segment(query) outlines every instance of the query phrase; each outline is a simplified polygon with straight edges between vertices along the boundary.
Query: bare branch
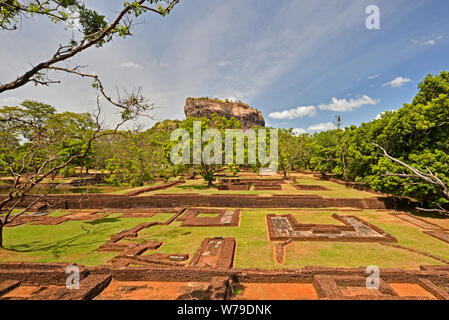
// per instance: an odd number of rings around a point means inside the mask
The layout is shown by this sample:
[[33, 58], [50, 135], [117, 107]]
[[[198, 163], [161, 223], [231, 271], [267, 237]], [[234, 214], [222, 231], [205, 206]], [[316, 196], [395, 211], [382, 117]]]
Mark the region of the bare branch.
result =
[[372, 143], [376, 146], [380, 148], [383, 152], [385, 157], [403, 166], [413, 173], [415, 174], [410, 177], [415, 177], [425, 181], [426, 182], [433, 185], [437, 186], [445, 196], [449, 199], [449, 192], [448, 188], [442, 180], [440, 179], [429, 170], [430, 174], [427, 174], [405, 163], [404, 162], [389, 155], [384, 148], [379, 145], [375, 143]]
[[[449, 201], [449, 191], [447, 185], [435, 174], [427, 167], [427, 171], [430, 173], [426, 173], [405, 163], [404, 162], [389, 155], [385, 149], [376, 143], [372, 143], [381, 149], [385, 157], [402, 166], [406, 168], [414, 174], [407, 174], [389, 173], [385, 173], [384, 176], [394, 176], [406, 178], [416, 178], [421, 180], [429, 184], [436, 186]], [[424, 211], [445, 213], [449, 213], [449, 212], [436, 203], [433, 204], [439, 207], [439, 209], [428, 209], [418, 208], [418, 210]]]

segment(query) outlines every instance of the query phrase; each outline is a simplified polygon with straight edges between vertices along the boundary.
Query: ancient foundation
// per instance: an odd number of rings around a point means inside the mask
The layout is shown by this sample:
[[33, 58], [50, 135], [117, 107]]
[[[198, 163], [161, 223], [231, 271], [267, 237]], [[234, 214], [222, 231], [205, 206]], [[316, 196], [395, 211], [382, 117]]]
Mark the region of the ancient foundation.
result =
[[298, 223], [294, 217], [290, 214], [279, 216], [272, 214], [266, 216], [266, 219], [270, 241], [284, 241], [290, 239], [297, 241], [341, 241], [364, 242], [397, 242], [396, 238], [385, 232], [379, 228], [363, 220], [356, 216], [342, 216], [335, 214], [332, 215], [333, 218], [343, 223], [343, 225], [336, 225], [304, 224]]
[[[227, 209], [216, 209], [194, 208], [190, 208], [185, 211], [185, 213], [176, 220], [184, 222], [180, 225], [183, 227], [206, 227], [210, 226], [217, 227], [233, 227], [238, 226], [240, 217], [240, 210], [238, 209], [233, 210]], [[204, 215], [200, 218], [199, 215]], [[210, 217], [206, 216], [210, 214]]]

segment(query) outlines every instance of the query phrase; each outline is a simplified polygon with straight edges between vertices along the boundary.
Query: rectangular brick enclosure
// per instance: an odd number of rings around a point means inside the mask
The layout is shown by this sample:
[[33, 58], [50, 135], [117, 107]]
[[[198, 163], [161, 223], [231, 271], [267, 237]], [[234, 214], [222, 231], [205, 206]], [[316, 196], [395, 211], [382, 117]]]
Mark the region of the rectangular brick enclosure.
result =
[[218, 190], [235, 190], [246, 191], [250, 189], [250, 183], [223, 183], [219, 185]]
[[[240, 217], [240, 209], [217, 209], [195, 208], [190, 208], [185, 211], [185, 213], [176, 220], [184, 222], [180, 225], [183, 227], [206, 227], [210, 226], [217, 227], [233, 227], [238, 226]], [[205, 215], [200, 217], [199, 215]]]
[[215, 238], [208, 238], [204, 239], [200, 247], [193, 258], [190, 266], [193, 267], [220, 268], [232, 268], [236, 243], [235, 238], [224, 238], [219, 237]]
[[266, 190], [282, 190], [281, 185], [284, 181], [283, 179], [244, 179], [235, 178], [231, 179], [221, 179], [220, 182], [219, 190], [250, 190], [251, 185], [253, 185], [255, 191]]
[[297, 189], [303, 191], [330, 191], [330, 189], [326, 187], [319, 185], [306, 185], [294, 184], [293, 186]]
[[335, 214], [332, 215], [333, 218], [343, 223], [343, 225], [307, 224], [298, 223], [294, 217], [290, 214], [277, 216], [273, 214], [268, 214], [266, 220], [270, 241], [281, 241], [290, 239], [300, 241], [342, 241], [365, 242], [397, 242], [396, 238], [385, 232], [379, 228], [355, 216], [342, 216]]
[[256, 184], [258, 183], [254, 184], [254, 189], [255, 191], [268, 190], [282, 190], [281, 184], [276, 183], [270, 184]]

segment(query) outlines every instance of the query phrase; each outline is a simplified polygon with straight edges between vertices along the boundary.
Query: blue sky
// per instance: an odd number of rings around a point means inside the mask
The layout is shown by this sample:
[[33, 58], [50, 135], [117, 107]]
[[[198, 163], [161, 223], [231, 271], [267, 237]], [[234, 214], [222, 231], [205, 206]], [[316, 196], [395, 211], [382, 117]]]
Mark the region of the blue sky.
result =
[[[279, 1], [255, 0], [183, 0], [166, 19], [148, 13], [135, 27], [133, 38], [117, 40], [100, 49], [93, 48], [72, 60], [73, 64], [89, 65], [84, 71], [98, 73], [109, 91], [114, 93], [116, 87], [129, 89], [142, 85], [142, 92], [155, 104], [154, 119], [184, 119], [183, 107], [185, 98], [203, 96], [239, 99], [261, 110], [268, 125], [279, 127], [296, 128], [299, 132], [329, 128], [336, 114], [341, 114], [345, 125], [359, 124], [371, 120], [383, 111], [396, 109], [412, 99], [417, 91], [417, 85], [427, 74], [449, 69], [449, 18], [449, 0], [369, 0], [301, 0]], [[51, 56], [60, 42], [66, 42], [73, 33], [62, 25], [54, 25], [42, 19], [24, 22], [16, 32], [0, 32], [0, 82], [9, 82], [31, 65]], [[63, 83], [47, 87], [26, 86], [0, 95], [0, 104], [13, 104], [24, 99], [34, 99], [50, 103], [62, 111], [67, 110], [81, 112], [89, 111], [95, 102], [95, 94], [88, 81], [64, 75], [53, 75]], [[89, 0], [87, 4], [99, 9], [111, 18], [122, 7], [119, 0]], [[368, 30], [365, 26], [365, 8], [372, 3], [380, 8], [380, 30]], [[114, 109], [106, 105], [106, 118], [113, 117]], [[147, 127], [155, 121], [146, 119], [142, 121]]]

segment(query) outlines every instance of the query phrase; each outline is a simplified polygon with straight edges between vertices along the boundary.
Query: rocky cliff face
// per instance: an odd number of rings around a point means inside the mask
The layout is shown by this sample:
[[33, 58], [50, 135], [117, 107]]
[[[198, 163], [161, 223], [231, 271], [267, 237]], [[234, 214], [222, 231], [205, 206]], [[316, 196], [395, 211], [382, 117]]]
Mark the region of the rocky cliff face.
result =
[[187, 118], [192, 117], [203, 117], [210, 118], [213, 113], [216, 113], [221, 116], [224, 116], [229, 119], [233, 117], [237, 119], [242, 123], [242, 127], [246, 129], [256, 125], [264, 127], [265, 123], [264, 119], [260, 111], [254, 108], [249, 107], [248, 105], [240, 102], [226, 102], [204, 98], [187, 98], [184, 110]]

